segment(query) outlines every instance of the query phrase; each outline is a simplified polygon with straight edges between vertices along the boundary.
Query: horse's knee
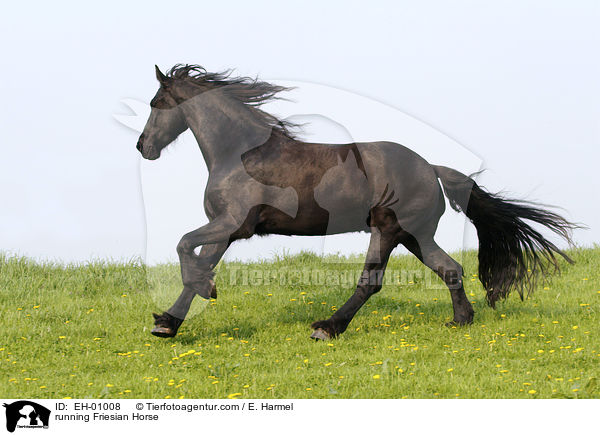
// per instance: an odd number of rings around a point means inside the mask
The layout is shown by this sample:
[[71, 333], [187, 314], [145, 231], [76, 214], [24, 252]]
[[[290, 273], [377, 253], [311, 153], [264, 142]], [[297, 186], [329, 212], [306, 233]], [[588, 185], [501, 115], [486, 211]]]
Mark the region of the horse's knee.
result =
[[188, 255], [193, 252], [194, 247], [191, 241], [185, 236], [181, 238], [181, 239], [177, 245], [177, 248], [176, 248], [178, 255], [182, 256], [183, 255]]

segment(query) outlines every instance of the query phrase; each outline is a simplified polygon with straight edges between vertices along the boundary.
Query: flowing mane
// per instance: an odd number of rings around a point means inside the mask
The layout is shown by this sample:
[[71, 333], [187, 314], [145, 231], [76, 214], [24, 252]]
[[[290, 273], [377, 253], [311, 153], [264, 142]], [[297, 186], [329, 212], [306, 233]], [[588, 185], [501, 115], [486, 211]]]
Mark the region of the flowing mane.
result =
[[267, 126], [291, 139], [296, 139], [292, 130], [297, 129], [298, 125], [278, 118], [260, 109], [261, 105], [271, 100], [282, 99], [277, 95], [281, 92], [294, 89], [272, 84], [248, 77], [231, 77], [232, 69], [214, 73], [208, 72], [201, 65], [177, 64], [166, 73], [167, 77], [177, 81], [184, 81], [200, 88], [204, 91], [212, 89], [221, 88], [230, 96], [247, 106], [253, 113], [262, 125]]

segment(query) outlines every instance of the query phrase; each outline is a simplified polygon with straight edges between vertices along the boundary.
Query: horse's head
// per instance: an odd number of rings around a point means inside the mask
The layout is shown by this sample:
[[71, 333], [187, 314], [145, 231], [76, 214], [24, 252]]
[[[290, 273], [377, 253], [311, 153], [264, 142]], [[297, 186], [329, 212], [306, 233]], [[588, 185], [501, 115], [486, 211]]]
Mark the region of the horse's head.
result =
[[141, 153], [143, 157], [150, 160], [154, 160], [160, 157], [161, 151], [188, 128], [183, 112], [180, 106], [181, 100], [178, 96], [175, 88], [173, 79], [164, 75], [156, 65], [156, 76], [161, 86], [150, 103], [151, 111], [149, 118], [139, 139], [136, 147]]
[[192, 129], [205, 157], [213, 161], [220, 155], [231, 155], [265, 143], [274, 131], [290, 138], [292, 137], [288, 129], [292, 124], [260, 110], [259, 106], [272, 99], [280, 92], [288, 88], [245, 77], [230, 77], [230, 71], [211, 73], [198, 65], [177, 64], [164, 75], [156, 66], [156, 76], [160, 84], [159, 89], [150, 104], [151, 113], [137, 144], [137, 148], [145, 159], [153, 160], [159, 157], [163, 149], [188, 128]]

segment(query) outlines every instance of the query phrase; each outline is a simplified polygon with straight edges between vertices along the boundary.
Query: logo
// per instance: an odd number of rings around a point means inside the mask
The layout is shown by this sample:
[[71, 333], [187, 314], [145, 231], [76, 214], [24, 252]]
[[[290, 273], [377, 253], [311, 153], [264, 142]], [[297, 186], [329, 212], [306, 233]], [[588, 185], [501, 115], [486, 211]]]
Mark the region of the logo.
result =
[[8, 432], [14, 432], [16, 428], [41, 428], [48, 429], [49, 421], [51, 411], [43, 406], [31, 401], [22, 400], [9, 404], [2, 404], [6, 409], [6, 425]]

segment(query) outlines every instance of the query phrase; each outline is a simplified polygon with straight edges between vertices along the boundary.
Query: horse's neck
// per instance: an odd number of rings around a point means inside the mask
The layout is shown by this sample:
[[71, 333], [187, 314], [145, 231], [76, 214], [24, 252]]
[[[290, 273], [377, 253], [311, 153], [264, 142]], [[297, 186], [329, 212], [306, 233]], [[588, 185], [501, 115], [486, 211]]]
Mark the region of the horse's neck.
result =
[[258, 124], [254, 116], [247, 107], [233, 103], [209, 104], [199, 99], [196, 103], [192, 102], [185, 108], [186, 120], [198, 143], [209, 171], [220, 165], [226, 165], [233, 161], [237, 162], [241, 161], [241, 155], [247, 151], [263, 144], [271, 137], [272, 129]]

